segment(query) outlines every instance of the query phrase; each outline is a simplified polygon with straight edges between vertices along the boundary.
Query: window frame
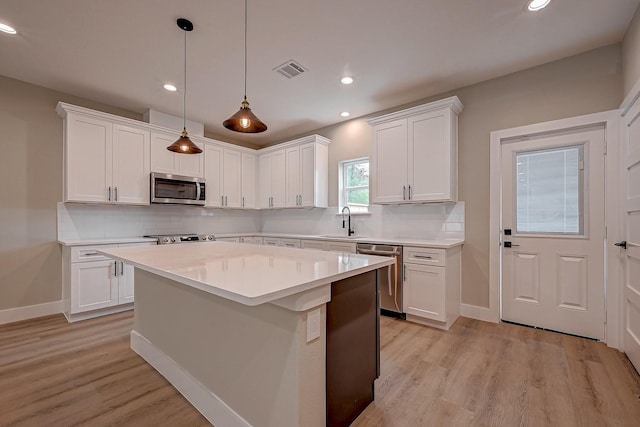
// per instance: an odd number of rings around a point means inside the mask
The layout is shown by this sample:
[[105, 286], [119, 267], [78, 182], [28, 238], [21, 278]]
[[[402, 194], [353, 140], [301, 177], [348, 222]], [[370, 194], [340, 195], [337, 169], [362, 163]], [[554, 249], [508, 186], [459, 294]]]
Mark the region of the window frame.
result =
[[[346, 171], [348, 166], [365, 162], [369, 164], [370, 168], [370, 161], [369, 157], [361, 157], [352, 159], [342, 160], [338, 162], [339, 203], [338, 209], [340, 213], [345, 206], [349, 206], [347, 203], [349, 190], [350, 191], [367, 189], [370, 198], [370, 177], [367, 186], [360, 186], [346, 187]], [[360, 206], [352, 211], [352, 214], [369, 214], [369, 207], [371, 203], [369, 201], [369, 204]], [[351, 205], [349, 209], [352, 209]]]

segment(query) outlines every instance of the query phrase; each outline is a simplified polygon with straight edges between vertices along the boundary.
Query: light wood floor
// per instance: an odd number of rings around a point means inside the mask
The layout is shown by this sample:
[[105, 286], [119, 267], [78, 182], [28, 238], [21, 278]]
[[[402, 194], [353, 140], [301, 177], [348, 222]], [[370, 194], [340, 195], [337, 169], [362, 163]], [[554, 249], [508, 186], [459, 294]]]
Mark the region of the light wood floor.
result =
[[[448, 333], [397, 320], [382, 317], [382, 374], [376, 385], [376, 401], [355, 421], [354, 426], [603, 426], [640, 426], [640, 378], [624, 355], [599, 343], [559, 334], [506, 324], [493, 324], [461, 318]], [[129, 332], [132, 327], [132, 313], [128, 312], [69, 325], [61, 315], [0, 326], [0, 426], [206, 426], [207, 421], [153, 369], [129, 349]]]

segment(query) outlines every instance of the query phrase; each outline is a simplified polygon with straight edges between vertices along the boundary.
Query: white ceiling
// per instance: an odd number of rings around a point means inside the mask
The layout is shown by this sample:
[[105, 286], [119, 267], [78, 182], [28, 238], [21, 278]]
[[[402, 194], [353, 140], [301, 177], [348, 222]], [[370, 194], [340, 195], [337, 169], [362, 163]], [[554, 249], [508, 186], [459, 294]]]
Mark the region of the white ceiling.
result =
[[[0, 74], [140, 113], [150, 108], [182, 117], [183, 33], [174, 23], [179, 16], [190, 19], [196, 28], [188, 36], [188, 83], [187, 118], [204, 123], [207, 130], [218, 135], [259, 145], [280, 140], [345, 120], [338, 114], [347, 109], [356, 117], [621, 41], [640, 0], [555, 0], [544, 10], [536, 13], [526, 12], [525, 0], [249, 0], [248, 59], [248, 98], [254, 111], [270, 128], [263, 134], [242, 135], [224, 129], [220, 123], [239, 108], [243, 93], [243, 0], [0, 0], [0, 21], [13, 26], [20, 32], [16, 37], [0, 33]], [[271, 69], [293, 58], [310, 71], [289, 81]], [[345, 74], [355, 75], [356, 83], [343, 87], [338, 80]], [[161, 87], [166, 82], [177, 84], [179, 91], [171, 94]]]

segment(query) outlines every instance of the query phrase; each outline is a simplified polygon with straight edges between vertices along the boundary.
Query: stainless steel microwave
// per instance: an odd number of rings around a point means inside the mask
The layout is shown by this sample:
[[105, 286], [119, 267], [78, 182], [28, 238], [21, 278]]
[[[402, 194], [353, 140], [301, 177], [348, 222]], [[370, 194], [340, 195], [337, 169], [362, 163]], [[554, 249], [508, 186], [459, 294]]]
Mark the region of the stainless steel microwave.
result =
[[189, 205], [204, 206], [206, 198], [205, 185], [205, 179], [202, 178], [151, 172], [151, 193], [150, 197], [151, 203], [160, 204], [182, 204]]

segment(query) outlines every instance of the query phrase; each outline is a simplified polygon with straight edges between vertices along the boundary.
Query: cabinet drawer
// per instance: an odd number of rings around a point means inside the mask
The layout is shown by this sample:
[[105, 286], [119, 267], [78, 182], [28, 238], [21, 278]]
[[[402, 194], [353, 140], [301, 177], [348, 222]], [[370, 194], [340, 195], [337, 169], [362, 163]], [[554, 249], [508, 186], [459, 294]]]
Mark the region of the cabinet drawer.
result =
[[404, 262], [408, 263], [441, 266], [446, 266], [446, 249], [427, 248], [408, 247], [404, 246]]
[[294, 239], [280, 239], [280, 246], [287, 247], [296, 248], [300, 248], [300, 240]]
[[81, 246], [71, 247], [71, 263], [80, 262], [99, 261], [112, 259], [108, 257], [97, 252], [100, 250], [114, 248], [119, 246], [116, 244], [109, 245]]

